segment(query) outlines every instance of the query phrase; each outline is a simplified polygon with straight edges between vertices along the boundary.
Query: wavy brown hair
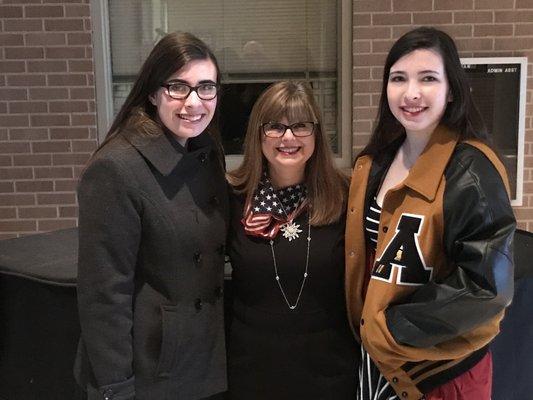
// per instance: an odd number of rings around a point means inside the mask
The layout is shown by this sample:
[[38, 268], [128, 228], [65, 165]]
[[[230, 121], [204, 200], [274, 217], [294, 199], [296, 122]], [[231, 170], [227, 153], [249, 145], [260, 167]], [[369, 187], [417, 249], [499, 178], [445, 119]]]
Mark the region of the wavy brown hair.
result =
[[343, 215], [346, 206], [348, 185], [348, 177], [335, 167], [333, 160], [332, 152], [324, 132], [320, 110], [315, 100], [311, 87], [304, 82], [282, 81], [272, 85], [263, 92], [252, 109], [244, 143], [244, 158], [242, 164], [235, 170], [228, 173], [227, 177], [229, 182], [237, 193], [246, 194], [246, 202], [249, 202], [268, 164], [262, 152], [262, 137], [261, 124], [272, 121], [280, 121], [284, 116], [289, 121], [313, 121], [317, 124], [315, 128], [315, 149], [305, 167], [305, 183], [307, 187], [310, 204], [310, 223], [316, 226], [329, 224], [335, 222]]

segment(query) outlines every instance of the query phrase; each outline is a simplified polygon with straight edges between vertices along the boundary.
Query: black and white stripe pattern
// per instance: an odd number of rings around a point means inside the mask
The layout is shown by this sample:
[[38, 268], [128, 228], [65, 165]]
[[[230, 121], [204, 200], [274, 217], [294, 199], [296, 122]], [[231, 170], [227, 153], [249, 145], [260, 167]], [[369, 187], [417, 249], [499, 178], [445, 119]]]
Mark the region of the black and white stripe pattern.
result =
[[367, 242], [375, 251], [377, 244], [379, 223], [381, 214], [381, 208], [377, 203], [376, 197], [373, 197], [372, 201], [370, 202], [369, 207], [366, 212], [364, 226], [367, 238]]
[[359, 369], [359, 385], [357, 393], [356, 400], [399, 400], [399, 398], [396, 394], [388, 381], [383, 376], [379, 370], [375, 365], [368, 354], [361, 345], [361, 361]]

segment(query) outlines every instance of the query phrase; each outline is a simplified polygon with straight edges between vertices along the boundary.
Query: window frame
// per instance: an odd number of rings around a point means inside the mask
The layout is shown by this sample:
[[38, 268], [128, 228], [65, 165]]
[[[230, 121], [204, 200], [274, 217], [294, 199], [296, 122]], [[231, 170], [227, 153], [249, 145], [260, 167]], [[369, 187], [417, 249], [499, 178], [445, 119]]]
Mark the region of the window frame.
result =
[[[334, 156], [336, 165], [341, 168], [350, 168], [352, 161], [352, 73], [352, 2], [348, 0], [337, 0], [337, 21], [340, 28], [337, 32], [337, 54], [339, 55], [337, 63], [337, 127], [340, 152]], [[93, 53], [95, 73], [95, 81], [97, 112], [97, 139], [100, 144], [103, 140], [114, 118], [113, 111], [113, 101], [110, 33], [108, 0], [90, 0], [93, 29]], [[226, 155], [227, 170], [231, 170], [239, 166], [243, 159], [243, 155]]]

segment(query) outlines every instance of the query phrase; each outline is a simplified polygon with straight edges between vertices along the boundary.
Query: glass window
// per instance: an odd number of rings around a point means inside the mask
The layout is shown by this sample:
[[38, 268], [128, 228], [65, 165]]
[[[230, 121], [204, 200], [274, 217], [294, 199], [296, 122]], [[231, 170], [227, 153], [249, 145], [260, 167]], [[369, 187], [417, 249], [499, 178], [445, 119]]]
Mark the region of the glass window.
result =
[[[267, 86], [276, 81], [288, 79], [304, 80], [310, 83], [323, 113], [325, 129], [341, 166], [350, 166], [350, 137], [351, 109], [349, 104], [343, 104], [343, 98], [351, 98], [351, 86], [341, 77], [343, 54], [348, 61], [350, 57], [342, 47], [342, 8], [347, 2], [336, 0], [257, 0], [252, 2], [245, 0], [197, 0], [193, 2], [158, 0], [110, 0], [105, 4], [101, 4], [109, 25], [110, 80], [113, 114], [117, 113], [130, 90], [135, 76], [144, 60], [154, 45], [165, 33], [173, 31], [189, 31], [207, 43], [214, 52], [220, 65], [222, 86], [220, 109], [220, 128], [224, 147], [229, 159], [229, 168], [233, 167], [230, 156], [242, 154], [243, 138], [251, 109], [258, 96]], [[341, 119], [341, 109], [345, 109], [350, 116]], [[351, 24], [344, 40], [351, 40]], [[341, 94], [342, 82], [346, 92]], [[240, 161], [240, 157], [234, 157], [235, 161]]]

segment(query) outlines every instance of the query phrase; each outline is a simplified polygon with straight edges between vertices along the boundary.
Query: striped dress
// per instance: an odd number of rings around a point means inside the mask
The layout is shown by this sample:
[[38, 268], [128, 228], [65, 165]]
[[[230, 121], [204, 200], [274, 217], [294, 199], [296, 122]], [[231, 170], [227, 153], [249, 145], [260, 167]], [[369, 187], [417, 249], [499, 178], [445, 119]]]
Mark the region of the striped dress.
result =
[[[361, 361], [359, 369], [359, 385], [356, 400], [399, 400], [393, 389], [377, 368], [361, 344]], [[364, 226], [367, 245], [374, 253], [376, 249], [379, 224], [381, 213], [381, 208], [377, 203], [376, 197], [373, 197], [365, 214]], [[371, 271], [368, 271], [367, 275], [369, 280]]]

